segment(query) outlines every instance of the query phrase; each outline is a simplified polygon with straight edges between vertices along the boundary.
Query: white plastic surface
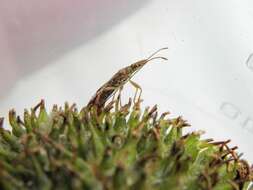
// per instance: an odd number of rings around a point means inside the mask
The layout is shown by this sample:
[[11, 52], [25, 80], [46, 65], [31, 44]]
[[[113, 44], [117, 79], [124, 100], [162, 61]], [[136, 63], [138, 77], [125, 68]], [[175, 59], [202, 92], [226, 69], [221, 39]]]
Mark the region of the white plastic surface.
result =
[[[98, 87], [105, 82], [119, 69], [149, 55], [159, 48], [167, 46], [168, 50], [161, 53], [170, 60], [166, 62], [156, 61], [148, 65], [134, 77], [134, 81], [141, 85], [143, 89], [143, 97], [145, 105], [157, 104], [161, 112], [169, 110], [173, 116], [181, 115], [191, 123], [194, 129], [202, 129], [206, 131], [206, 137], [212, 137], [217, 140], [232, 139], [232, 145], [238, 145], [247, 159], [253, 160], [253, 66], [253, 2], [249, 0], [214, 0], [210, 1], [196, 0], [142, 0], [138, 1], [110, 0], [106, 1], [92, 0], [88, 1], [48, 0], [41, 1], [23, 0], [0, 1], [0, 115], [6, 117], [9, 108], [15, 108], [20, 115], [24, 107], [29, 108], [39, 102], [41, 98], [45, 99], [49, 108], [55, 103], [63, 105], [65, 101], [76, 102], [79, 107], [84, 106]], [[127, 97], [134, 94], [134, 90], [129, 85], [124, 93]]]

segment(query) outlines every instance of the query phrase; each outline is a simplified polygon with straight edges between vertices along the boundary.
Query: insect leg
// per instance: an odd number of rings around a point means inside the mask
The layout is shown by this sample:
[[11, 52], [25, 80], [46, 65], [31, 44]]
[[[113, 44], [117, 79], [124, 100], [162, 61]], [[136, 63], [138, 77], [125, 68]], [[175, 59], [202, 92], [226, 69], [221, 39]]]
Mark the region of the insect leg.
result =
[[[133, 102], [135, 103], [136, 98], [138, 90], [136, 87], [135, 90], [136, 88], [134, 97]], [[130, 80], [129, 79], [130, 84], [131, 84], [135, 87], [133, 84], [134, 83]]]
[[[116, 94], [117, 91], [115, 90], [112, 97], [112, 101], [114, 101]], [[109, 98], [110, 98], [110, 97], [109, 96]]]
[[[116, 110], [120, 110], [118, 109], [122, 107], [121, 94], [123, 87], [123, 85], [122, 85], [120, 86], [119, 86], [117, 91], [118, 93], [116, 100], [116, 107], [115, 105]], [[116, 95], [116, 92], [115, 93]]]
[[123, 89], [123, 85], [119, 87], [119, 99], [120, 107], [122, 107], [121, 94], [121, 93]]
[[137, 97], [138, 88], [140, 90], [140, 94], [139, 95], [137, 103], [138, 101], [139, 103], [141, 96], [142, 92], [142, 88], [139, 86], [141, 85], [139, 85], [135, 82], [134, 82], [131, 80], [128, 81], [136, 88], [135, 97], [134, 95], [134, 100], [132, 101], [137, 102], [135, 101], [136, 99], [136, 95]]

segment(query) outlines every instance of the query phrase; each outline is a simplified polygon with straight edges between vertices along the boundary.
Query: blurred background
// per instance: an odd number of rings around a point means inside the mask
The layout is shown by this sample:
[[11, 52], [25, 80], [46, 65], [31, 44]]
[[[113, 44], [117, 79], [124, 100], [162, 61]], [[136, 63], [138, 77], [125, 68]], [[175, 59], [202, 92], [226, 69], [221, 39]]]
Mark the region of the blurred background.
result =
[[[117, 71], [121, 68], [148, 56], [159, 48], [168, 47], [168, 49], [160, 54], [168, 58], [167, 62], [157, 60], [143, 68], [133, 79], [142, 86], [143, 92], [144, 106], [157, 104], [161, 112], [169, 110], [173, 116], [181, 115], [192, 124], [193, 130], [202, 129], [206, 131], [206, 137], [212, 137], [217, 140], [232, 139], [232, 145], [239, 145], [240, 151], [244, 153], [244, 157], [253, 161], [252, 141], [253, 135], [253, 32], [252, 22], [253, 18], [253, 2], [249, 0], [214, 0], [210, 1], [190, 0], [167, 1], [159, 0], [116, 0], [77, 0], [73, 1], [61, 0], [46, 0], [42, 1], [22, 0], [1, 0], [0, 5], [0, 115], [7, 118], [8, 109], [15, 108], [18, 114], [22, 114], [24, 108], [30, 108], [44, 98], [49, 109], [56, 103], [62, 105], [67, 101], [71, 103], [76, 102], [79, 108], [87, 104], [93, 93]], [[135, 90], [128, 85], [123, 93], [125, 97], [133, 96]], [[5, 126], [9, 127], [6, 120]]]

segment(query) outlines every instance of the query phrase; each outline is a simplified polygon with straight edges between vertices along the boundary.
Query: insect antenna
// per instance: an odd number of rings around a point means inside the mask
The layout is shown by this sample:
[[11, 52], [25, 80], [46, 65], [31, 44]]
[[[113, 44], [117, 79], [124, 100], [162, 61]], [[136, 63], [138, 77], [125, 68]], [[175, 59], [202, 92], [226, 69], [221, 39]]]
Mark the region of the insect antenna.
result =
[[153, 57], [148, 59], [148, 61], [155, 60], [153, 59], [158, 59], [169, 60], [167, 58], [159, 56], [155, 57]]
[[152, 54], [147, 58], [147, 60], [151, 60], [152, 57], [158, 53], [163, 50], [168, 49], [168, 47], [163, 47], [165, 48], [162, 48], [158, 50]]

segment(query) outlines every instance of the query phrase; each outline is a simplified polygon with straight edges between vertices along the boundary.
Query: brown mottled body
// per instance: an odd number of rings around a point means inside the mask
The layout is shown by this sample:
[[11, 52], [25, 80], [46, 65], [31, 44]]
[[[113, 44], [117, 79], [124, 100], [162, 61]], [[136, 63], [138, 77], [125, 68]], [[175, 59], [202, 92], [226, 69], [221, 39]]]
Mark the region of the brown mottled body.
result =
[[88, 108], [92, 106], [96, 106], [99, 109], [103, 107], [108, 99], [112, 96], [114, 92], [115, 92], [133, 77], [135, 73], [139, 71], [145, 64], [154, 59], [160, 58], [166, 60], [168, 60], [166, 58], [162, 57], [153, 57], [156, 53], [164, 49], [168, 49], [167, 48], [163, 48], [152, 54], [148, 59], [144, 59], [130, 65], [126, 67], [121, 69], [115, 74], [113, 76], [111, 79], [98, 89], [96, 93], [89, 102], [87, 106]]

